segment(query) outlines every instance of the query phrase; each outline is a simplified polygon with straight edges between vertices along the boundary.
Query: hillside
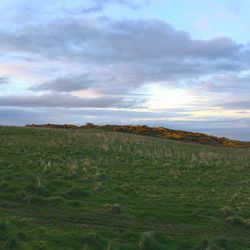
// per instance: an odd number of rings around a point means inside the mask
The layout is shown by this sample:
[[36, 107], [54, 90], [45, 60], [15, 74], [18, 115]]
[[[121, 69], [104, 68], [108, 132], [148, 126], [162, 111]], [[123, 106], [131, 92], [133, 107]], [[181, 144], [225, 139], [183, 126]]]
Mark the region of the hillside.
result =
[[125, 133], [116, 133], [97, 128], [86, 129], [52, 129], [0, 127], [0, 243], [1, 249], [86, 249], [122, 249], [126, 250], [147, 249], [194, 250], [219, 249], [245, 250], [250, 248], [249, 234], [250, 230], [250, 149], [223, 147], [215, 147], [197, 144], [192, 144], [171, 140], [163, 140], [159, 138]]
[[142, 126], [138, 125], [105, 125], [103, 126], [99, 125], [95, 125], [91, 123], [87, 123], [86, 125], [80, 126], [73, 125], [69, 124], [60, 125], [56, 124], [46, 124], [38, 125], [36, 124], [26, 125], [26, 127], [37, 128], [55, 128], [60, 129], [58, 128], [71, 129], [98, 129], [108, 131], [117, 132], [121, 132], [137, 134], [144, 135], [166, 139], [176, 140], [181, 141], [194, 143], [208, 145], [229, 147], [242, 148], [246, 148], [250, 147], [250, 142], [245, 142], [233, 140], [228, 139], [224, 137], [218, 137], [200, 133], [189, 132], [180, 130], [175, 130], [162, 127], [150, 127], [143, 125]]

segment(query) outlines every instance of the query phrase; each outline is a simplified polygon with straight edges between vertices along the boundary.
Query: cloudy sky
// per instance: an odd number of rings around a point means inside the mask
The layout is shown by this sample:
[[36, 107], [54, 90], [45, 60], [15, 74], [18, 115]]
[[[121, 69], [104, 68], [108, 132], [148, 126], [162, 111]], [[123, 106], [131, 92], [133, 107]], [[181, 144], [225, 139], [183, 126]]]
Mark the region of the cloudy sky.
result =
[[89, 122], [100, 124], [142, 124], [203, 132], [236, 139], [250, 140], [250, 21], [249, 17], [250, 1], [246, 0], [126, 0], [0, 0], [0, 125], [24, 125], [28, 123], [67, 123], [82, 124]]

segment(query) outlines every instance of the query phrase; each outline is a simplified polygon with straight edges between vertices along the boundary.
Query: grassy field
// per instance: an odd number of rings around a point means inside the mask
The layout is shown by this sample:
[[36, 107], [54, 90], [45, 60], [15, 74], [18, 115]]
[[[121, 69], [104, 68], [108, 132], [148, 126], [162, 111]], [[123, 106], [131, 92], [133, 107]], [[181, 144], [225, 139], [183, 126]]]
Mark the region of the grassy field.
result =
[[195, 145], [137, 135], [93, 130], [73, 130], [0, 127], [0, 249], [85, 249], [125, 249], [155, 249], [186, 250], [190, 249], [211, 250], [227, 249], [238, 250], [250, 249], [250, 149], [240, 149]]

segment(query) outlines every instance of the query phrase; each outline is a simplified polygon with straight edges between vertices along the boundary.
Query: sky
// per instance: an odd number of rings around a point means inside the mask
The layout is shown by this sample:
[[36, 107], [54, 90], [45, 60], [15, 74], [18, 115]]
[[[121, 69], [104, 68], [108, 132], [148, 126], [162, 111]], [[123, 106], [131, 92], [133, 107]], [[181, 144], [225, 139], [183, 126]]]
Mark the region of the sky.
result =
[[113, 0], [0, 0], [0, 125], [23, 125], [33, 123], [61, 123], [83, 124], [90, 122], [97, 124], [136, 124], [166, 127], [206, 133], [236, 139], [250, 141], [250, 21], [249, 17], [250, 1], [246, 0]]

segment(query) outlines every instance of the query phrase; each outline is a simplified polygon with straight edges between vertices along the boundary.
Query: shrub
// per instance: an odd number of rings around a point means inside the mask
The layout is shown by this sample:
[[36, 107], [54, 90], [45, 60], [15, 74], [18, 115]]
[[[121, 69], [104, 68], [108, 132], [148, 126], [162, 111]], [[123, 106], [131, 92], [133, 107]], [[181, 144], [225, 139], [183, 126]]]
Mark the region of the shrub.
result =
[[100, 236], [98, 234], [91, 232], [87, 234], [84, 239], [86, 239], [84, 240], [90, 243], [94, 243], [100, 240]]
[[116, 214], [120, 214], [122, 211], [120, 204], [105, 204], [104, 206], [108, 211], [109, 213]]
[[97, 182], [95, 185], [95, 188], [94, 186], [93, 191], [97, 192], [101, 192], [103, 188], [102, 187], [102, 183], [101, 182]]
[[237, 216], [230, 216], [226, 218], [226, 221], [233, 225], [243, 225], [244, 223], [243, 219], [241, 217]]
[[250, 219], [245, 219], [241, 217], [237, 216], [230, 216], [225, 220], [228, 222], [233, 225], [242, 225], [248, 227], [250, 226]]
[[228, 206], [226, 206], [220, 209], [220, 210], [224, 216], [228, 216], [232, 213], [232, 209]]
[[153, 233], [151, 232], [144, 232], [141, 239], [139, 243], [139, 249], [144, 250], [152, 250], [157, 249], [156, 246], [156, 244]]

